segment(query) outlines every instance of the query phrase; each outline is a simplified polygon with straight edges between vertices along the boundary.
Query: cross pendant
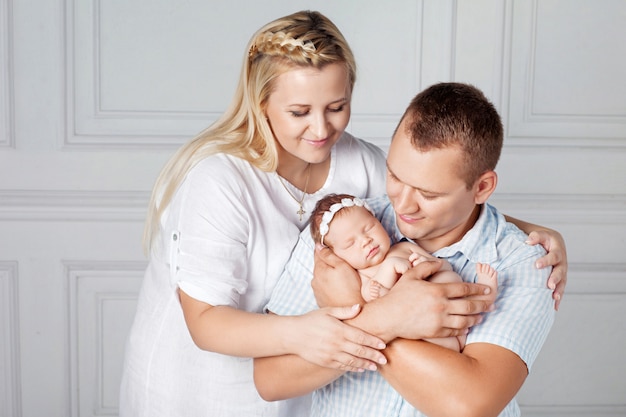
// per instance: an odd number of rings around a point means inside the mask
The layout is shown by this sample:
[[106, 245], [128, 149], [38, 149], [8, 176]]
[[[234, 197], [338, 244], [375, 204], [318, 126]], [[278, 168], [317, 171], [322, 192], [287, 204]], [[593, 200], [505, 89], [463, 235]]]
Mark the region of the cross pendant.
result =
[[302, 221], [303, 214], [307, 213], [306, 212], [303, 208], [304, 207], [300, 206], [299, 210], [295, 213], [299, 215], [299, 221]]

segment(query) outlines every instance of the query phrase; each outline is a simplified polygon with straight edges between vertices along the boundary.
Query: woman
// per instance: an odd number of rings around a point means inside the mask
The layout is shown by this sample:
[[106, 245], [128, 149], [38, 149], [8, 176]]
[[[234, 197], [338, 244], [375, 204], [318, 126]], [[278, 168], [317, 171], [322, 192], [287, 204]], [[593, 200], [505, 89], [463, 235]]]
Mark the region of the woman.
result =
[[230, 107], [220, 119], [179, 150], [165, 166], [154, 187], [144, 240], [150, 259], [139, 298], [136, 317], [128, 340], [120, 400], [120, 416], [306, 416], [309, 398], [271, 403], [263, 402], [254, 388], [251, 358], [293, 353], [322, 366], [339, 367], [352, 362], [351, 370], [370, 368], [384, 359], [378, 350], [384, 346], [380, 340], [338, 321], [358, 314], [358, 309], [323, 309], [300, 317], [280, 317], [260, 314], [315, 204], [323, 195], [348, 189], [358, 197], [376, 196], [385, 193], [385, 157], [381, 150], [344, 132], [349, 120], [351, 95], [357, 69], [349, 46], [335, 25], [320, 13], [298, 12], [267, 24], [253, 36], [248, 46], [238, 87]]

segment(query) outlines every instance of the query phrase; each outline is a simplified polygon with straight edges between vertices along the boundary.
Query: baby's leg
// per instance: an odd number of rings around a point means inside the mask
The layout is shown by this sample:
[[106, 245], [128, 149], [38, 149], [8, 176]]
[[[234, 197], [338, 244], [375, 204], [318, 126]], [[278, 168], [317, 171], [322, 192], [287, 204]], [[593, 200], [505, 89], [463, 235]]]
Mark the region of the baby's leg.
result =
[[389, 289], [385, 287], [376, 280], [370, 280], [367, 285], [367, 294], [366, 301], [370, 301], [375, 299], [381, 297], [389, 292]]
[[472, 298], [480, 299], [493, 302], [496, 299], [498, 290], [497, 285], [497, 271], [487, 264], [477, 263], [476, 267], [477, 277], [477, 283], [485, 285], [491, 287], [491, 292], [484, 296], [477, 296]]

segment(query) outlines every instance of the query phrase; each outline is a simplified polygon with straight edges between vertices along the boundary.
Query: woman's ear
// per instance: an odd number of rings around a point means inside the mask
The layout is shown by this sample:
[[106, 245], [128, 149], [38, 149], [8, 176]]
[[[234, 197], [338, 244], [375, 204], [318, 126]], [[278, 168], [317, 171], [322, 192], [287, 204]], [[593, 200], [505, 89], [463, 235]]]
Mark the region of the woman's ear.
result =
[[482, 204], [487, 201], [487, 200], [495, 190], [497, 185], [497, 175], [495, 171], [487, 171], [480, 176], [476, 182], [475, 189], [475, 204]]

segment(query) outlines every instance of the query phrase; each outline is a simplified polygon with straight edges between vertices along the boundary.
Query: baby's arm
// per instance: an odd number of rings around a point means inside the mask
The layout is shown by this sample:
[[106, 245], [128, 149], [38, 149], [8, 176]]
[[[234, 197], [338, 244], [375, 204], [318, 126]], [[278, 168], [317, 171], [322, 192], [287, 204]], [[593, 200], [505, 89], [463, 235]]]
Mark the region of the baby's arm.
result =
[[388, 255], [379, 266], [375, 274], [370, 279], [360, 276], [363, 280], [362, 295], [365, 301], [370, 301], [386, 294], [389, 290], [397, 281], [401, 275], [411, 267], [411, 262], [407, 259], [395, 256], [390, 256]]
[[389, 289], [396, 283], [400, 276], [406, 272], [411, 266], [411, 264], [408, 258], [404, 258], [397, 256], [388, 255], [380, 265], [378, 270], [371, 279], [378, 282], [385, 288]]

